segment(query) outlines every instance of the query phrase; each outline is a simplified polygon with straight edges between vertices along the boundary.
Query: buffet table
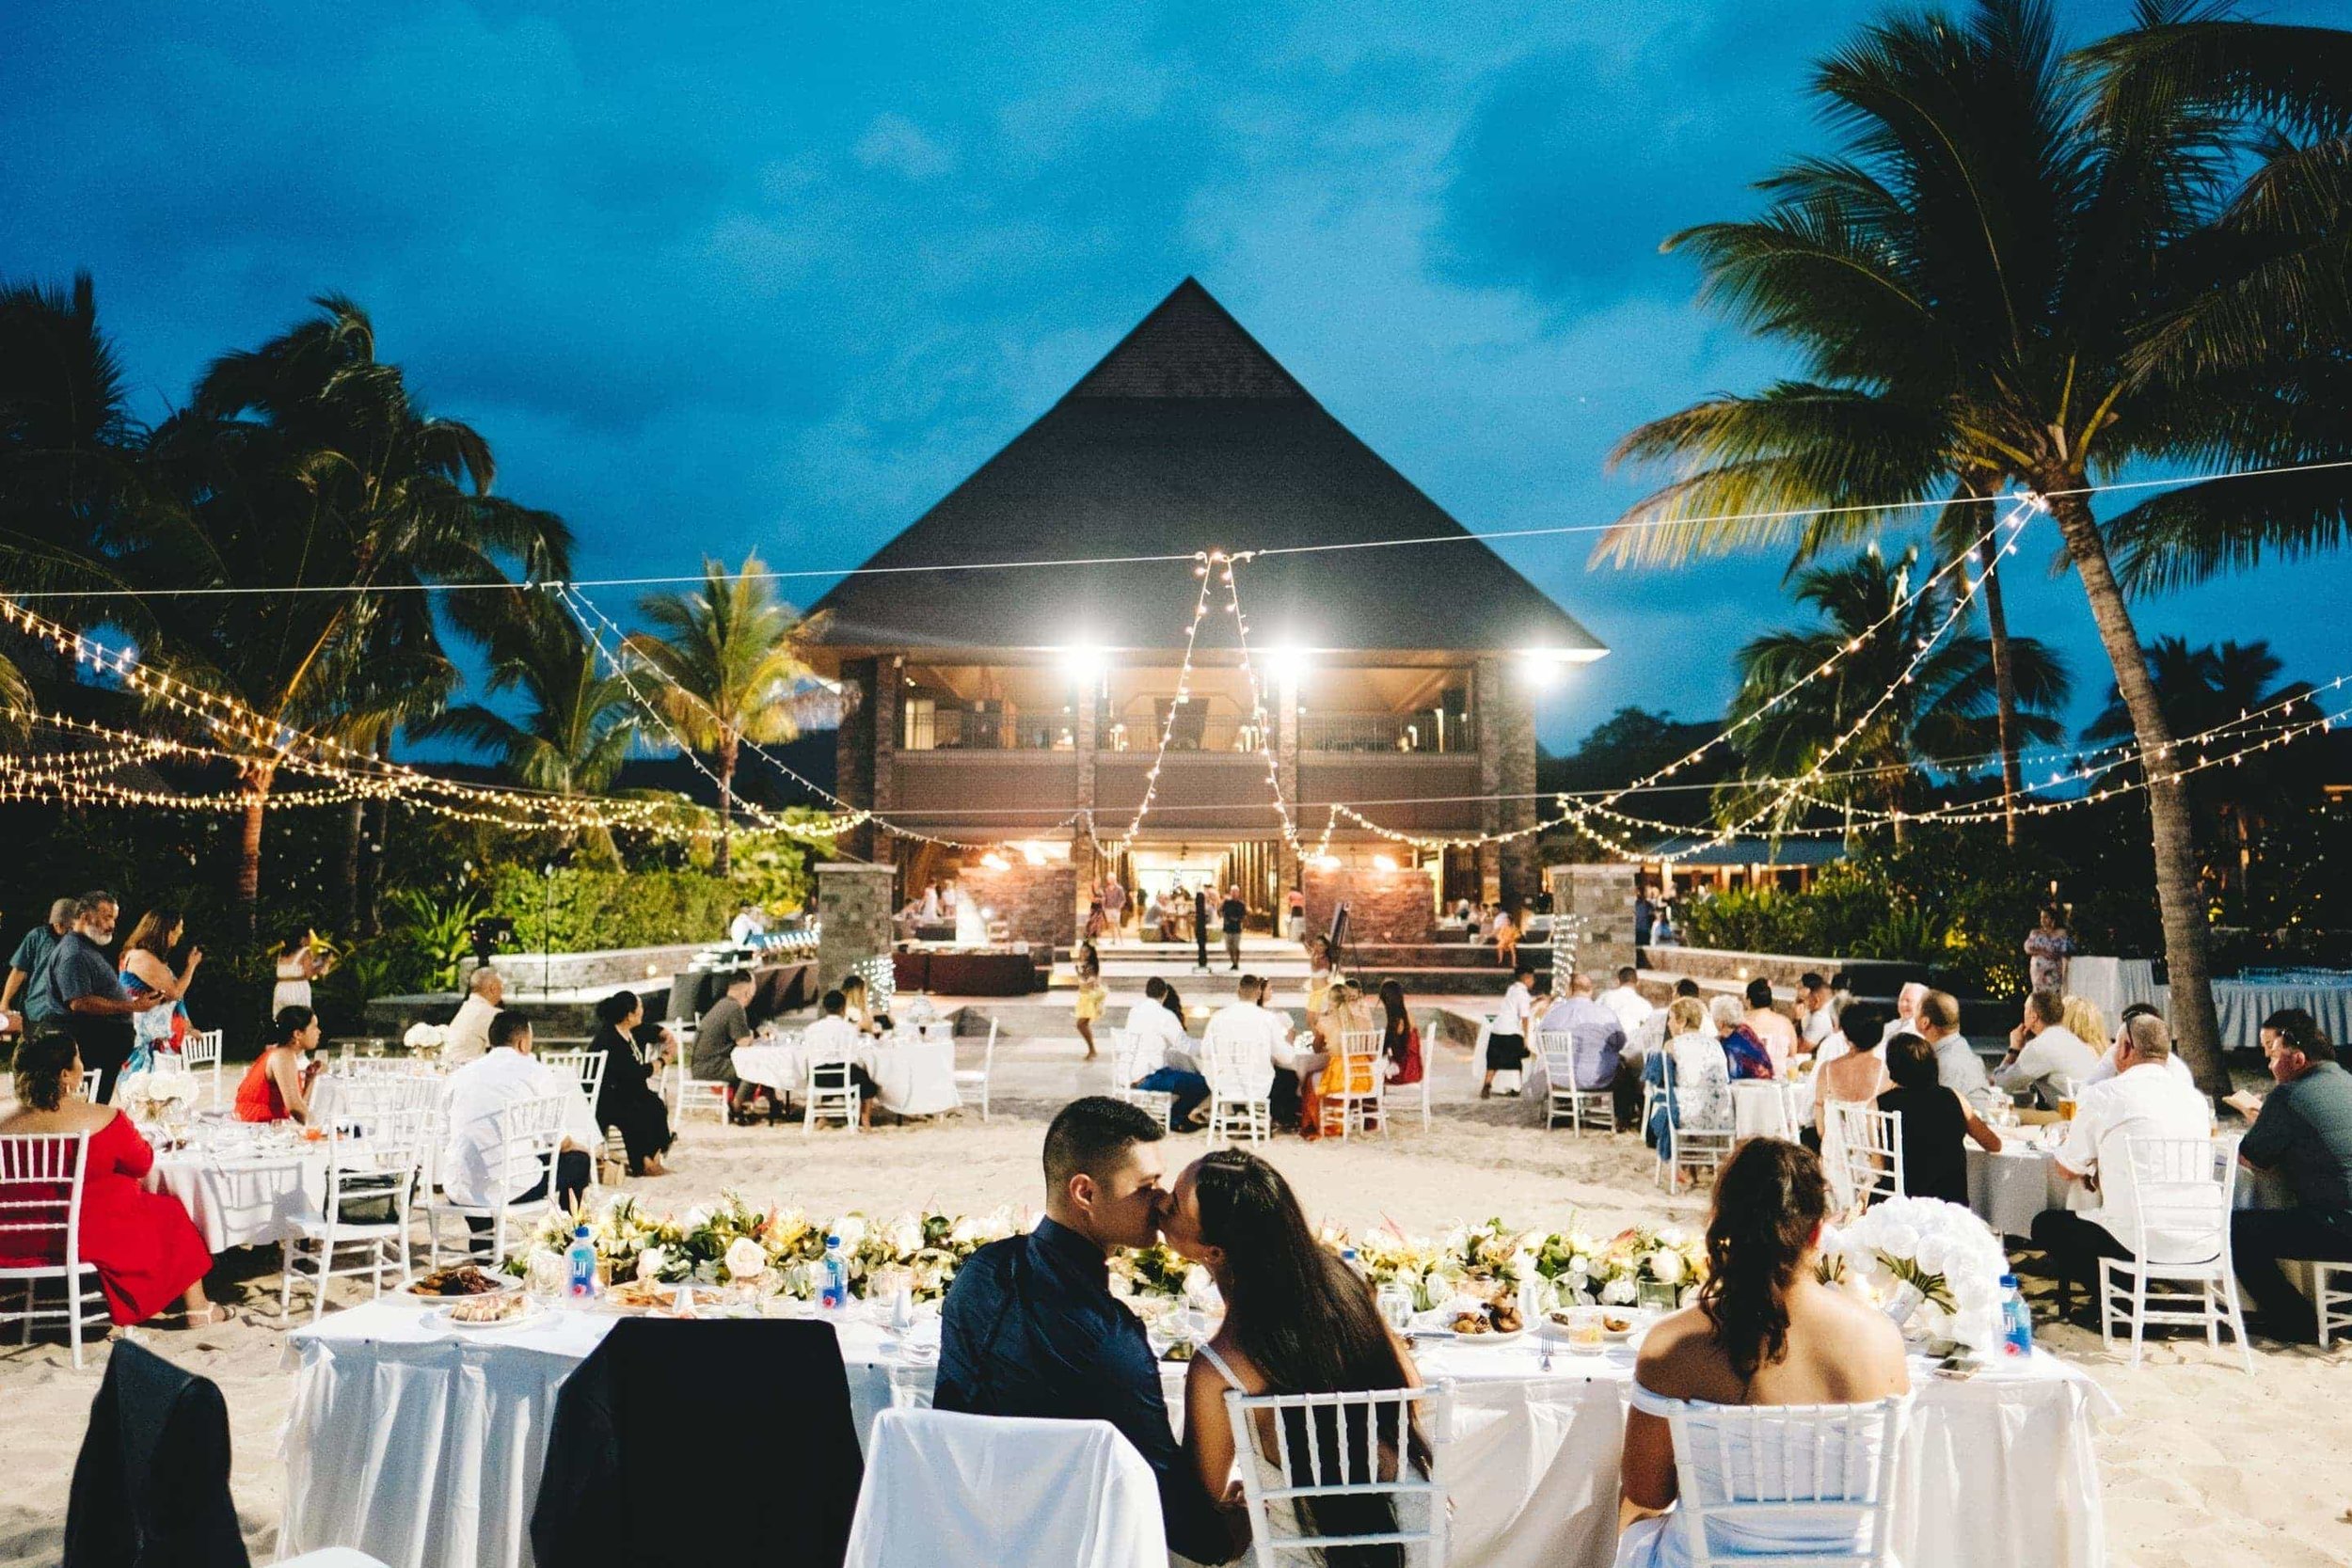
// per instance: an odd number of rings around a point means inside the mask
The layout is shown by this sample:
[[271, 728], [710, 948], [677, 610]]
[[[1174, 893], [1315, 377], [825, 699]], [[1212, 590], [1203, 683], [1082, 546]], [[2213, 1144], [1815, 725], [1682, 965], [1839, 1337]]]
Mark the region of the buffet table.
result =
[[[432, 1309], [388, 1298], [294, 1330], [286, 1340], [296, 1381], [283, 1439], [287, 1491], [278, 1551], [288, 1556], [328, 1544], [354, 1545], [394, 1568], [516, 1568], [532, 1560], [527, 1529], [560, 1385], [616, 1321], [602, 1312], [551, 1310], [512, 1328], [453, 1330]], [[2040, 1354], [2026, 1363], [1994, 1363], [1965, 1383], [1937, 1379], [1917, 1360], [1896, 1548], [1907, 1568], [2092, 1568], [2104, 1560], [2103, 1517], [2091, 1433], [2114, 1406], [2081, 1370]], [[1441, 1462], [1454, 1506], [1451, 1561], [1464, 1568], [1609, 1564], [1616, 1532], [1618, 1453], [1634, 1357], [1625, 1346], [1581, 1355], [1555, 1348], [1549, 1364], [1534, 1335], [1512, 1344], [1425, 1346], [1417, 1358], [1426, 1378], [1453, 1380], [1455, 1393]], [[936, 1317], [901, 1342], [859, 1305], [836, 1320], [859, 1433], [890, 1403], [927, 1404], [936, 1369]], [[1183, 1364], [1163, 1367], [1171, 1420], [1181, 1420]], [[723, 1419], [726, 1391], [713, 1388], [713, 1421]]]
[[998, 950], [959, 951], [900, 951], [893, 955], [895, 988], [902, 993], [926, 991], [945, 996], [1019, 996], [1043, 989], [1034, 957], [1028, 953]]

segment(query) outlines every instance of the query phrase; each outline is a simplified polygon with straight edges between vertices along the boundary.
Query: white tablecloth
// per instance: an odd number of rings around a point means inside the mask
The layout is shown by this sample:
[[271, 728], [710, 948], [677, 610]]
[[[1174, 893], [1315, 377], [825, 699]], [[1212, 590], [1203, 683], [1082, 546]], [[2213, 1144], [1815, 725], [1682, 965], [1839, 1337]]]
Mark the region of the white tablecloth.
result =
[[[602, 1314], [553, 1312], [512, 1330], [447, 1330], [425, 1310], [387, 1300], [340, 1313], [289, 1334], [287, 1355], [300, 1364], [283, 1444], [288, 1493], [280, 1550], [289, 1555], [330, 1544], [353, 1544], [394, 1568], [516, 1568], [532, 1560], [527, 1529], [560, 1384], [615, 1321]], [[1965, 1384], [1933, 1379], [1919, 1363], [1898, 1547], [1907, 1568], [2093, 1568], [2104, 1560], [2103, 1520], [2091, 1426], [2113, 1407], [2088, 1375], [2042, 1354], [2025, 1364], [1997, 1364]], [[1623, 1349], [1583, 1358], [1558, 1350], [1548, 1371], [1533, 1336], [1512, 1346], [1425, 1347], [1419, 1360], [1425, 1376], [1455, 1380], [1455, 1408], [1442, 1462], [1455, 1507], [1453, 1561], [1464, 1568], [1599, 1566], [1611, 1561], [1615, 1531], [1618, 1456], [1633, 1358]], [[927, 1402], [934, 1365], [906, 1358], [880, 1326], [854, 1314], [837, 1321], [859, 1433], [892, 1401]], [[1172, 1419], [1181, 1418], [1183, 1367], [1164, 1369]]]
[[[2275, 1010], [2296, 1006], [2312, 1013], [2326, 1037], [2340, 1042], [2352, 1037], [2352, 975], [2334, 983], [2316, 976], [2259, 977], [2214, 981], [2213, 990], [2221, 1043], [2225, 1049], [2258, 1049], [2260, 1022]], [[2169, 1007], [2169, 988], [2155, 982], [2153, 960], [2076, 956], [2068, 961], [2068, 990], [2099, 1004], [2112, 1026], [2125, 1006], [2144, 1001], [2163, 1011]]]
[[216, 1254], [231, 1247], [277, 1243], [297, 1232], [301, 1219], [318, 1214], [324, 1205], [328, 1155], [325, 1142], [283, 1145], [231, 1122], [206, 1127], [197, 1134], [203, 1144], [158, 1155], [155, 1166], [161, 1189], [178, 1199], [189, 1212], [209, 1250]]
[[1742, 1080], [1731, 1085], [1736, 1135], [1740, 1138], [1763, 1136], [1794, 1141], [1800, 1129], [1810, 1125], [1815, 1092], [1810, 1080], [1780, 1081]]
[[[2056, 1148], [2044, 1148], [2026, 1135], [2044, 1129], [2019, 1129], [2003, 1131], [2004, 1150], [1995, 1156], [1969, 1144], [1966, 1148], [1970, 1208], [1999, 1235], [2028, 1237], [2034, 1217], [2047, 1209], [2097, 1207], [2099, 1197], [2080, 1183], [2067, 1181], [2058, 1171]], [[2293, 1196], [2280, 1177], [2239, 1167], [2233, 1201], [2237, 1209], [2273, 1209], [2290, 1206]], [[2239, 1138], [2227, 1134], [2214, 1140], [2217, 1171], [2235, 1160]]]
[[[863, 1043], [851, 1053], [851, 1059], [874, 1076], [878, 1106], [899, 1116], [930, 1116], [955, 1109], [961, 1103], [955, 1084], [955, 1048], [951, 1040]], [[805, 1085], [809, 1062], [808, 1049], [797, 1041], [739, 1045], [731, 1053], [735, 1072], [742, 1082], [764, 1085], [785, 1093], [799, 1093]]]

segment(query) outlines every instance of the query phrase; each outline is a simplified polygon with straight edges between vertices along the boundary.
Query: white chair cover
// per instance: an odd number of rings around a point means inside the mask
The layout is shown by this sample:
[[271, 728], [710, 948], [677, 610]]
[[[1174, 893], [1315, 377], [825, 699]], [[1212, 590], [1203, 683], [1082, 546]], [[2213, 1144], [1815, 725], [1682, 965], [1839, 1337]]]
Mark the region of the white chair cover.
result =
[[1108, 1422], [981, 1417], [916, 1409], [888, 1409], [878, 1414], [867, 1448], [866, 1468], [844, 1568], [930, 1568], [947, 1563], [988, 1564], [1001, 1568], [1165, 1568], [1168, 1558], [1153, 1474], [1135, 1449]]

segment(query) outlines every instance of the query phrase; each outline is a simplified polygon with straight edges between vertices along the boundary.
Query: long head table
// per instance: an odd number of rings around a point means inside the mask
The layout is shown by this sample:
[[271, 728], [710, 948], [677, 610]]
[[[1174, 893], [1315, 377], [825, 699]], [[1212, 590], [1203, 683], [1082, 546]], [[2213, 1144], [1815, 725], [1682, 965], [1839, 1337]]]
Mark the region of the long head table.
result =
[[[286, 1556], [331, 1544], [354, 1545], [395, 1568], [514, 1568], [532, 1561], [527, 1529], [560, 1385], [616, 1321], [601, 1312], [551, 1311], [511, 1329], [451, 1330], [425, 1308], [389, 1299], [336, 1314], [287, 1336], [297, 1382], [283, 1440], [287, 1492], [280, 1549]], [[2091, 1428], [2114, 1408], [2087, 1374], [2040, 1354], [2027, 1362], [1996, 1364], [1967, 1382], [1940, 1381], [1917, 1361], [1898, 1549], [1907, 1568], [1965, 1568], [1994, 1562], [2025, 1568], [2094, 1568], [2104, 1561], [2104, 1533]], [[1532, 1335], [1513, 1345], [1425, 1345], [1417, 1357], [1425, 1377], [1453, 1379], [1456, 1395], [1440, 1461], [1454, 1505], [1452, 1560], [1468, 1568], [1610, 1563], [1615, 1542], [1619, 1450], [1633, 1357], [1624, 1347], [1584, 1356], [1555, 1348], [1549, 1368]], [[936, 1320], [901, 1344], [860, 1307], [835, 1318], [860, 1433], [891, 1402], [928, 1403], [935, 1366]], [[1171, 1419], [1181, 1419], [1184, 1366], [1164, 1368]], [[714, 1424], [740, 1391], [713, 1386]]]

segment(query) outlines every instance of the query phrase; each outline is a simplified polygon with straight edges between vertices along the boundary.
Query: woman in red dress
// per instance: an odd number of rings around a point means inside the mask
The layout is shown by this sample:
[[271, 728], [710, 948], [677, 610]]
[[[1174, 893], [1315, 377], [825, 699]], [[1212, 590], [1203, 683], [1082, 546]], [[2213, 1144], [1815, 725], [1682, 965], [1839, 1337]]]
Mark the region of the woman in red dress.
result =
[[235, 1091], [234, 1115], [239, 1121], [264, 1123], [291, 1119], [307, 1124], [310, 1112], [308, 1092], [317, 1070], [315, 1064], [306, 1068], [305, 1057], [320, 1043], [321, 1028], [311, 1008], [292, 1004], [278, 1010], [275, 1020], [278, 1037], [247, 1069]]
[[[178, 1303], [186, 1327], [222, 1323], [229, 1313], [207, 1300], [201, 1285], [213, 1259], [182, 1204], [144, 1185], [153, 1167], [153, 1151], [126, 1117], [111, 1107], [92, 1105], [77, 1095], [83, 1067], [72, 1037], [50, 1032], [22, 1045], [13, 1067], [19, 1111], [0, 1122], [0, 1134], [88, 1134], [79, 1230], [79, 1256], [95, 1266], [115, 1325], [142, 1324]], [[0, 1257], [0, 1264], [27, 1265], [62, 1260], [62, 1244], [56, 1244], [45, 1257]], [[25, 1243], [0, 1236], [0, 1254]], [[10, 1196], [24, 1196], [21, 1183]]]

